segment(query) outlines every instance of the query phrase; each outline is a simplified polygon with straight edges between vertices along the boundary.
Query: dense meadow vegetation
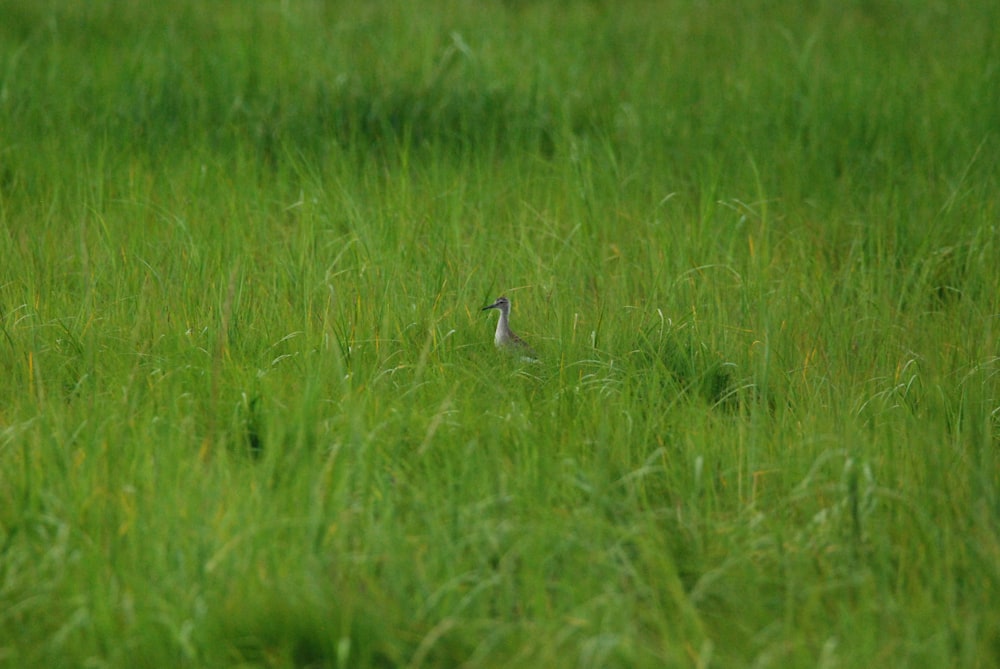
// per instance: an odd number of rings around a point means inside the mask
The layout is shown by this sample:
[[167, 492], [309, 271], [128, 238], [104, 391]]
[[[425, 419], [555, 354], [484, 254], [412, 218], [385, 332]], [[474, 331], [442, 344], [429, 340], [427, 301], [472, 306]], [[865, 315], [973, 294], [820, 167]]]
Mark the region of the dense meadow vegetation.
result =
[[[1000, 661], [1000, 5], [992, 1], [806, 0], [795, 2], [432, 0], [425, 2], [0, 0], [0, 667], [758, 667], [996, 667]], [[541, 355], [530, 364], [493, 349], [496, 313], [479, 311], [502, 293], [513, 300], [512, 325]]]

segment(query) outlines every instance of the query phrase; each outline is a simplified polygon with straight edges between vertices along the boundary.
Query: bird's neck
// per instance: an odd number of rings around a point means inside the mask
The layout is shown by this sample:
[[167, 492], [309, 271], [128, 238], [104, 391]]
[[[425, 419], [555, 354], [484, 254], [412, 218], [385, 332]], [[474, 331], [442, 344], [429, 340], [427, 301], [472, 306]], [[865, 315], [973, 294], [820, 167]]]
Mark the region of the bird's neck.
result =
[[507, 312], [501, 310], [495, 334], [495, 342], [497, 345], [501, 345], [510, 339], [510, 332]]

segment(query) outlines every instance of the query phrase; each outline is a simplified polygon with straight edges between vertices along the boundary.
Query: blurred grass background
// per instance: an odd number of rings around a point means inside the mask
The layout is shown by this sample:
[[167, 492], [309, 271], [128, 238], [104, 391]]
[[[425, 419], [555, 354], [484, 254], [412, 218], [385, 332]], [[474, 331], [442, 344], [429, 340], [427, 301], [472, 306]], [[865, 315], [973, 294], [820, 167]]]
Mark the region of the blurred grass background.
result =
[[[1000, 593], [997, 207], [1000, 52], [994, 3], [868, 2], [457, 2], [35, 2], [0, 0], [0, 658], [2, 666], [744, 667], [994, 666], [1000, 658]], [[540, 365], [520, 365], [492, 351], [493, 320], [478, 311], [503, 291], [513, 298], [515, 328], [542, 353]]]

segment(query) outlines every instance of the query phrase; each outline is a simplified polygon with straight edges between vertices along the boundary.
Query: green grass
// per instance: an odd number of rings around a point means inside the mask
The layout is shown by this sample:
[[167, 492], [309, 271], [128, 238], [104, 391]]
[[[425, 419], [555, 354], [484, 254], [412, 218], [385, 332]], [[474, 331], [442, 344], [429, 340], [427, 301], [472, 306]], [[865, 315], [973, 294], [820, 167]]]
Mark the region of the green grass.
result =
[[[0, 0], [0, 586], [0, 667], [994, 667], [1000, 660], [1000, 110], [1000, 10], [991, 2], [487, 2], [134, 2]], [[513, 298], [515, 329], [541, 353], [540, 364], [522, 364], [493, 351], [494, 314], [478, 311], [502, 292]]]

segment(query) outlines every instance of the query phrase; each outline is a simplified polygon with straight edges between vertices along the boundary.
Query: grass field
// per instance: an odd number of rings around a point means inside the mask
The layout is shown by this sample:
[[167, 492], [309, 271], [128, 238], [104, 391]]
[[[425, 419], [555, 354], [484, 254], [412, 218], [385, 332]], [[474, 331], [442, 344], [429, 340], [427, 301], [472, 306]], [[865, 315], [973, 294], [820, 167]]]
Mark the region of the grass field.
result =
[[[430, 0], [426, 2], [0, 0], [0, 667], [575, 667], [990, 668], [1000, 664], [1000, 5], [985, 0], [805, 2]], [[513, 327], [541, 353], [536, 365], [509, 358], [492, 347], [496, 313], [479, 311], [502, 293], [512, 297]]]

